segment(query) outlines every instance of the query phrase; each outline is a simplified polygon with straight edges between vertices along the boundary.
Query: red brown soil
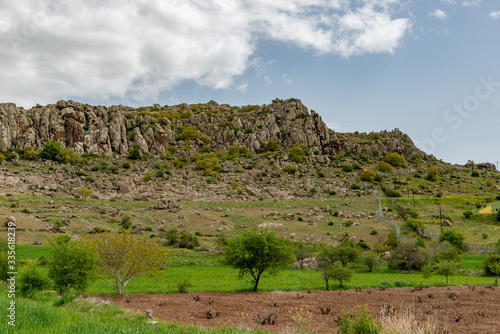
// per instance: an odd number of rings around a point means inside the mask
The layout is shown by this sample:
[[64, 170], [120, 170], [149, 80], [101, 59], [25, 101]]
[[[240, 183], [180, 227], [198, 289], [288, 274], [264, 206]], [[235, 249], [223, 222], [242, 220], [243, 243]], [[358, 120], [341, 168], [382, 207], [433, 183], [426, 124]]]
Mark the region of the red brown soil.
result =
[[[243, 293], [221, 293], [211, 292], [193, 294], [201, 299], [197, 301], [189, 294], [145, 295], [129, 295], [125, 297], [113, 296], [98, 296], [99, 299], [110, 301], [129, 309], [143, 313], [148, 309], [152, 309], [155, 318], [181, 324], [209, 327], [217, 327], [227, 325], [244, 328], [265, 330], [276, 332], [291, 332], [297, 327], [292, 317], [299, 312], [303, 318], [307, 318], [307, 310], [312, 314], [309, 321], [305, 321], [308, 329], [320, 333], [334, 333], [339, 329], [334, 319], [344, 311], [359, 311], [359, 305], [366, 305], [369, 312], [379, 320], [384, 303], [396, 307], [396, 314], [408, 308], [421, 317], [431, 317], [450, 333], [500, 333], [500, 288], [471, 287], [430, 288], [412, 292], [405, 288], [381, 290], [376, 289], [357, 291], [337, 291], [287, 292]], [[278, 315], [274, 325], [259, 325], [257, 314], [263, 315], [273, 311]], [[320, 306], [328, 306], [332, 309], [328, 315], [321, 315]], [[210, 310], [215, 317], [216, 312], [220, 312], [220, 316], [207, 320], [206, 313]], [[456, 323], [455, 318], [461, 312], [462, 318]], [[450, 299], [452, 293], [458, 294], [456, 300]], [[214, 301], [209, 306], [209, 298]], [[480, 314], [484, 310], [484, 316]]]

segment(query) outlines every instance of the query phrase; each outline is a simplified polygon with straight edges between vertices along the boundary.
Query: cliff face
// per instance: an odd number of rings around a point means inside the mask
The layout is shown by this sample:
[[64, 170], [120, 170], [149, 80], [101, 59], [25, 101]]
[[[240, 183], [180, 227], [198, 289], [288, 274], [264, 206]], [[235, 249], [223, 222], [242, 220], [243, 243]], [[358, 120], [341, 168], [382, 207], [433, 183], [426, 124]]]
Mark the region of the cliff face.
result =
[[[426, 154], [415, 148], [410, 138], [398, 130], [380, 132], [380, 138], [374, 139], [365, 134], [339, 134], [329, 129], [316, 112], [310, 111], [298, 99], [281, 100], [276, 98], [271, 105], [259, 106], [235, 107], [220, 105], [213, 101], [206, 104], [189, 105], [185, 104], [168, 107], [133, 108], [120, 106], [92, 106], [70, 101], [61, 101], [45, 106], [38, 105], [28, 110], [11, 103], [0, 104], [0, 152], [10, 149], [41, 148], [46, 141], [60, 141], [63, 147], [72, 148], [79, 154], [90, 153], [107, 156], [126, 155], [130, 146], [137, 146], [142, 152], [155, 156], [167, 151], [173, 146], [177, 148], [175, 156], [184, 156], [201, 151], [203, 145], [208, 143], [213, 150], [226, 149], [233, 145], [246, 146], [254, 153], [261, 151], [263, 144], [271, 139], [277, 141], [282, 147], [290, 148], [298, 144], [306, 144], [316, 156], [330, 156], [349, 151], [372, 157], [392, 151], [408, 156], [416, 152], [426, 159]], [[182, 136], [182, 131], [186, 128], [192, 128], [192, 136], [187, 138]]]

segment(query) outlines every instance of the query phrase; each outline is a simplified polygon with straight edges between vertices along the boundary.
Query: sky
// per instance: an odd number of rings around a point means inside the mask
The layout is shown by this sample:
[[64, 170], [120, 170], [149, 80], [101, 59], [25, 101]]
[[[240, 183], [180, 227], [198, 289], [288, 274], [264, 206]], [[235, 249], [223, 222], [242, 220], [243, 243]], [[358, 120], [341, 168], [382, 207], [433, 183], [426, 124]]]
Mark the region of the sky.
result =
[[268, 104], [275, 98], [298, 98], [309, 108], [319, 113], [330, 128], [340, 132], [367, 132], [398, 128], [409, 135], [420, 149], [446, 162], [463, 164], [469, 161], [498, 163], [500, 152], [496, 146], [500, 140], [500, 2], [492, 0], [355, 0], [135, 0], [0, 0], [0, 102], [10, 102], [28, 108], [38, 103], [43, 105], [66, 99], [97, 105], [124, 105], [136, 107], [155, 104], [203, 103], [213, 100], [231, 105]]

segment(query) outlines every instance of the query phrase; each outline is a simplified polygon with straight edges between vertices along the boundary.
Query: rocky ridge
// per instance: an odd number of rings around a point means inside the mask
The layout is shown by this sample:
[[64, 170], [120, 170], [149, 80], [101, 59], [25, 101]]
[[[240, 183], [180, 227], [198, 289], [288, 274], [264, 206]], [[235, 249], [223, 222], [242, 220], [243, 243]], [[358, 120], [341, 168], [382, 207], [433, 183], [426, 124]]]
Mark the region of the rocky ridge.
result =
[[[225, 104], [220, 105], [213, 101], [203, 104], [134, 108], [119, 106], [93, 106], [71, 101], [62, 101], [44, 106], [38, 105], [28, 110], [11, 103], [0, 104], [0, 152], [10, 149], [41, 148], [47, 141], [59, 141], [64, 148], [73, 148], [78, 154], [89, 153], [104, 156], [126, 156], [130, 147], [135, 145], [143, 153], [153, 156], [158, 156], [172, 148], [187, 148], [174, 152], [178, 156], [188, 156], [193, 153], [200, 152], [204, 144], [210, 144], [212, 150], [224, 150], [234, 145], [245, 146], [253, 153], [260, 153], [262, 144], [271, 139], [275, 140], [283, 147], [288, 149], [299, 144], [306, 144], [316, 156], [331, 156], [347, 151], [372, 157], [375, 151], [382, 155], [392, 151], [408, 156], [416, 152], [426, 159], [427, 155], [416, 148], [410, 138], [398, 130], [381, 132], [381, 140], [365, 140], [366, 134], [340, 134], [328, 128], [319, 114], [303, 105], [299, 99], [275, 100], [271, 104], [260, 106], [232, 107]], [[188, 143], [179, 135], [184, 126], [196, 129], [196, 138], [191, 138]]]

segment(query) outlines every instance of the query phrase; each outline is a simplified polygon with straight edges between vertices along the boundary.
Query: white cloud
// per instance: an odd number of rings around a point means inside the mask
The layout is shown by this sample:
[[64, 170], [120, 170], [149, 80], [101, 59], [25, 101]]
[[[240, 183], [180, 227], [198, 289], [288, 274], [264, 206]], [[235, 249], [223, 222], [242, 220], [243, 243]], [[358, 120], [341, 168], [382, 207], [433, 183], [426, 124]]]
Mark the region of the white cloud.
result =
[[482, 1], [483, 0], [467, 0], [462, 2], [462, 6], [469, 7], [475, 7], [480, 5]]
[[428, 14], [428, 16], [431, 16], [439, 19], [444, 20], [447, 18], [447, 14], [443, 11], [439, 9], [436, 9]]
[[500, 19], [500, 11], [492, 11], [489, 15], [491, 18], [496, 19]]
[[160, 92], [168, 90], [185, 81], [193, 81], [199, 85], [222, 89], [235, 88], [234, 79], [252, 66], [266, 81], [269, 64], [265, 61], [258, 67], [252, 61], [260, 39], [282, 42], [320, 54], [331, 54], [346, 57], [368, 53], [393, 53], [400, 45], [411, 24], [408, 18], [394, 18], [401, 0], [366, 0], [355, 3], [345, 0], [276, 0], [272, 2], [265, 0], [168, 0], [134, 1], [112, 0], [105, 1], [61, 0], [38, 2], [27, 0], [8, 1], [0, 0], [2, 7], [0, 26], [0, 87], [3, 99], [27, 106], [36, 103], [48, 103], [60, 98], [112, 99], [129, 97], [139, 101], [155, 102]]
[[248, 85], [248, 83], [244, 82], [246, 83], [243, 83], [238, 86], [237, 86], [236, 90], [237, 90], [243, 93], [246, 92]]
[[441, 0], [442, 3], [452, 4], [452, 5], [456, 4], [456, 1], [454, 0]]

